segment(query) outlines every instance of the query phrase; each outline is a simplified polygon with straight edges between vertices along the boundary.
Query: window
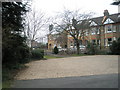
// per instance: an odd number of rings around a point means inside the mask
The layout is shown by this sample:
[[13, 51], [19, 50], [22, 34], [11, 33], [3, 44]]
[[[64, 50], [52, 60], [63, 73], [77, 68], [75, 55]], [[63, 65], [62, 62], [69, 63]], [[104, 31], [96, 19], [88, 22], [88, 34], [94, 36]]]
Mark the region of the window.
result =
[[112, 31], [110, 26], [108, 26], [108, 32], [111, 32]]
[[73, 46], [73, 42], [71, 40], [71, 46]]
[[116, 41], [116, 37], [113, 37], [113, 40]]
[[97, 34], [100, 34], [100, 29], [98, 27], [97, 32]]
[[111, 33], [112, 31], [112, 25], [109, 25], [105, 26], [105, 33]]
[[95, 31], [97, 29], [93, 28], [92, 27], [91, 34], [94, 35], [96, 34]]
[[49, 44], [50, 47], [53, 45]]
[[112, 43], [112, 38], [108, 38], [108, 45], [109, 47]]
[[97, 40], [97, 45], [100, 45], [100, 40]]
[[92, 40], [93, 45], [95, 45], [96, 44], [96, 40]]
[[87, 37], [89, 33], [88, 34], [88, 30], [87, 29], [85, 33], [86, 35]]
[[113, 26], [113, 32], [116, 32], [116, 26]]

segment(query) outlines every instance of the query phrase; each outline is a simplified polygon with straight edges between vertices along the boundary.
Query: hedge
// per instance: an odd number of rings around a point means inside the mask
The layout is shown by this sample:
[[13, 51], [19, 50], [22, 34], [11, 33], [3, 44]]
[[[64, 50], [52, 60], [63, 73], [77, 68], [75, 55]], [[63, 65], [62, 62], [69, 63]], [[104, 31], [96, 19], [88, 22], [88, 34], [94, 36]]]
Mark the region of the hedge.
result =
[[31, 58], [34, 59], [42, 59], [44, 56], [44, 50], [36, 49], [34, 50], [32, 50], [31, 53]]

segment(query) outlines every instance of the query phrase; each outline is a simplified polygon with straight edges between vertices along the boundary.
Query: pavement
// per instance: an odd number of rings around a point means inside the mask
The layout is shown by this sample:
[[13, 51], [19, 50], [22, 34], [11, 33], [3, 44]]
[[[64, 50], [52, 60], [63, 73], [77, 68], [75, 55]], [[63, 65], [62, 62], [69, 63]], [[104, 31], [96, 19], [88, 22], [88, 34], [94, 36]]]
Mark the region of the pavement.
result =
[[118, 88], [118, 74], [108, 74], [104, 75], [97, 75], [89, 76], [73, 77], [69, 77], [59, 78], [43, 79], [38, 79], [28, 80], [24, 80], [16, 81], [15, 86], [14, 84], [13, 88]]
[[70, 87], [68, 88], [76, 87], [80, 88], [85, 87], [85, 88], [90, 87], [110, 87], [115, 88], [113, 87], [118, 87], [118, 65], [118, 56], [116, 55], [92, 55], [94, 56], [89, 56], [71, 57], [55, 59], [43, 60], [33, 61], [25, 65], [29, 66], [30, 67], [20, 72], [16, 77], [16, 81], [14, 85], [12, 86], [17, 87], [24, 87], [28, 88], [35, 87], [43, 88], [44, 87], [57, 88], [61, 87], [65, 88]]

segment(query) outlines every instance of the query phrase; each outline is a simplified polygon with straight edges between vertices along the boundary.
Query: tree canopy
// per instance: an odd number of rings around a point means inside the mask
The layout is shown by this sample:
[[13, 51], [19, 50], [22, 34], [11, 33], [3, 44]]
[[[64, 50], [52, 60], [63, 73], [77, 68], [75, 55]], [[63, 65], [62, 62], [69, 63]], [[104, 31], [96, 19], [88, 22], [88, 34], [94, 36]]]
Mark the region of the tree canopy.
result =
[[3, 59], [3, 63], [13, 64], [17, 63], [21, 63], [26, 59], [28, 58], [28, 55], [27, 55], [29, 51], [28, 52], [28, 48], [26, 44], [26, 39], [22, 34], [22, 33], [24, 30], [24, 22], [23, 24], [24, 19], [23, 15], [25, 15], [25, 14], [28, 10], [26, 8], [26, 4], [24, 4], [21, 2], [2, 2], [2, 47], [3, 45], [2, 49]]

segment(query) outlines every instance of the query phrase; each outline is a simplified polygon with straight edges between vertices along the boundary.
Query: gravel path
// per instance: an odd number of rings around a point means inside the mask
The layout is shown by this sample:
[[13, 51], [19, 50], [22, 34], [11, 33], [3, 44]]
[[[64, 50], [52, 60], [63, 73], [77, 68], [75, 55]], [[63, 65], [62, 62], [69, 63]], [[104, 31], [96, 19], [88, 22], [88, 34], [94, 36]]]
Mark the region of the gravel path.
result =
[[20, 72], [16, 77], [17, 80], [35, 79], [52, 78], [66, 77], [77, 76], [81, 76], [94, 75], [109, 74], [118, 73], [118, 56], [116, 55], [96, 55], [92, 56], [88, 56], [74, 57], [65, 58], [53, 59], [45, 60], [33, 61], [25, 65], [29, 66], [30, 67]]

